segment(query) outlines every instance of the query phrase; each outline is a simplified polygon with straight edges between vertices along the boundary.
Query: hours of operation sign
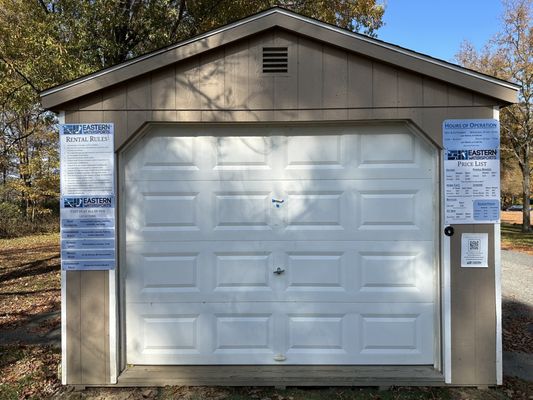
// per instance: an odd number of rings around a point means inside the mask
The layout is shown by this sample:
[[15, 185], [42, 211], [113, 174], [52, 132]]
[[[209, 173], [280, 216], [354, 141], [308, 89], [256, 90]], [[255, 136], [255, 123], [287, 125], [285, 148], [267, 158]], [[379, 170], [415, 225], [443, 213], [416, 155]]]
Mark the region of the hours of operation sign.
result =
[[115, 214], [113, 124], [104, 123], [94, 124], [66, 124], [60, 126], [61, 164], [61, 261], [63, 270], [109, 270], [115, 268]]
[[459, 224], [498, 223], [500, 216], [500, 153], [499, 149], [500, 133], [499, 121], [492, 119], [470, 119], [468, 120], [445, 120], [443, 124], [445, 197], [445, 224]]

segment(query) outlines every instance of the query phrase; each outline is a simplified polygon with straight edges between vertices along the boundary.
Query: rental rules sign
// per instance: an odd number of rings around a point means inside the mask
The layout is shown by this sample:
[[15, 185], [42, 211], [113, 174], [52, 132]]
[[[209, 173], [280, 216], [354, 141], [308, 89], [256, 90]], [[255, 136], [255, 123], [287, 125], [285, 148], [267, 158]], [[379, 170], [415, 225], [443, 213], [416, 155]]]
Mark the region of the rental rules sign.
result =
[[61, 262], [63, 270], [109, 270], [115, 268], [115, 193], [113, 135], [113, 124], [105, 123], [93, 124], [68, 124], [60, 125], [61, 183], [61, 196], [60, 200], [61, 220]]

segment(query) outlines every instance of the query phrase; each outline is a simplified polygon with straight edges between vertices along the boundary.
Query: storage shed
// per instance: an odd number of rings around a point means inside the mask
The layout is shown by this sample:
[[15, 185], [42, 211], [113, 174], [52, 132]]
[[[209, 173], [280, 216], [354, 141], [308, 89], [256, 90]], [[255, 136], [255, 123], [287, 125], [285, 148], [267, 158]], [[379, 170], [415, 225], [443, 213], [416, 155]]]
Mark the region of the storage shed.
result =
[[[516, 102], [518, 86], [276, 7], [194, 38], [44, 91], [41, 95], [43, 107], [58, 113], [63, 124], [113, 123], [116, 173], [118, 263], [111, 271], [62, 271], [63, 383], [73, 385], [358, 385], [493, 385], [502, 383], [499, 224], [456, 224], [452, 236], [445, 235], [443, 203], [443, 121], [455, 119], [498, 119], [499, 108]], [[461, 233], [488, 233], [488, 268], [461, 268]]]

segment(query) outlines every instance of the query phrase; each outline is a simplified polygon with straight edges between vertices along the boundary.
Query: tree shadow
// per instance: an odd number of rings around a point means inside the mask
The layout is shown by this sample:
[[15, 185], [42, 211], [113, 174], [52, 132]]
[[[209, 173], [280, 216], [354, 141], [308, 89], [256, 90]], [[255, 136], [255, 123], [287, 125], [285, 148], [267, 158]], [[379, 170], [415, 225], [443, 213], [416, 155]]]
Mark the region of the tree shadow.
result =
[[533, 354], [533, 307], [529, 304], [519, 301], [515, 299], [503, 298], [502, 303], [502, 328], [503, 350], [506, 351]]
[[[54, 255], [46, 258], [44, 258], [27, 263], [21, 265], [4, 274], [0, 274], [0, 284], [11, 280], [20, 278], [45, 274], [51, 272], [60, 270], [60, 261], [59, 263], [60, 255], [55, 253]], [[57, 262], [50, 263], [48, 262], [53, 260], [57, 260]]]

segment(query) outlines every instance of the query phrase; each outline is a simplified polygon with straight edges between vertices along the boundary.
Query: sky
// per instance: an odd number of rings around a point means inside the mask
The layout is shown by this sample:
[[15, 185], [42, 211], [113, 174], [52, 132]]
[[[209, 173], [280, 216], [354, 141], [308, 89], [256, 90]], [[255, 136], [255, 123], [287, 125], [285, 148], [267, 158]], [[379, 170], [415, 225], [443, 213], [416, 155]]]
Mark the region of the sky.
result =
[[500, 21], [503, 8], [500, 0], [382, 0], [386, 7], [384, 17], [385, 25], [377, 31], [378, 39], [410, 49], [442, 60], [454, 62], [454, 57], [464, 40], [471, 41], [479, 51], [488, 40], [498, 32], [501, 25]]

